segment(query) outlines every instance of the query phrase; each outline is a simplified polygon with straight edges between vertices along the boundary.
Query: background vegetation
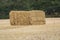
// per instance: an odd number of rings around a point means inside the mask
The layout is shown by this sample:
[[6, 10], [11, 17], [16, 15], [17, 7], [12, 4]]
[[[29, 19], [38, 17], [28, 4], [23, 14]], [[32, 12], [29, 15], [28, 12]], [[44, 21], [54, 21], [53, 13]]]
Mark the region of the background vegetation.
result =
[[9, 18], [9, 12], [12, 10], [41, 10], [45, 11], [46, 15], [46, 17], [60, 17], [60, 0], [0, 0], [0, 19], [5, 18]]

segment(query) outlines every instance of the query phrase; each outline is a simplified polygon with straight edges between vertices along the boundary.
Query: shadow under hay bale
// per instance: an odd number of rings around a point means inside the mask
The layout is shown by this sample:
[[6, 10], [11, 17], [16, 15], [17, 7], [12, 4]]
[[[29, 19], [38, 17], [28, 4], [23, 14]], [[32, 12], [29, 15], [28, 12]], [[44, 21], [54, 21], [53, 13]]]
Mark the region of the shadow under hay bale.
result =
[[10, 24], [13, 25], [34, 25], [45, 24], [45, 12], [41, 11], [37, 11], [33, 10], [34, 11], [11, 11], [10, 14]]

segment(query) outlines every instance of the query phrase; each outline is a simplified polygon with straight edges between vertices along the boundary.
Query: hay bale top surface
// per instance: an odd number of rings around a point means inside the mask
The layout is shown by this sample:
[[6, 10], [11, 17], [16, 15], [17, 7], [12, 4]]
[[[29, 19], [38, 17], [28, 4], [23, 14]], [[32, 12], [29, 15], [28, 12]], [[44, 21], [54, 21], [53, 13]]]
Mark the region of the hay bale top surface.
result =
[[46, 13], [44, 11], [40, 10], [32, 10], [30, 11], [9, 11], [12, 12], [43, 12]]

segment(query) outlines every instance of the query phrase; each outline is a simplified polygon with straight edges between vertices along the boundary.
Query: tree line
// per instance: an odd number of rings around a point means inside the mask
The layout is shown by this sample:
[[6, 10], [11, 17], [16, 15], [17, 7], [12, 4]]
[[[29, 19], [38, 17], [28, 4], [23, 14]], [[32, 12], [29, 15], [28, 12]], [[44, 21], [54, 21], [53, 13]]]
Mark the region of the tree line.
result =
[[0, 18], [9, 18], [9, 12], [12, 10], [29, 10], [27, 11], [32, 10], [41, 10], [45, 11], [46, 15], [46, 17], [60, 17], [60, 0], [0, 0]]

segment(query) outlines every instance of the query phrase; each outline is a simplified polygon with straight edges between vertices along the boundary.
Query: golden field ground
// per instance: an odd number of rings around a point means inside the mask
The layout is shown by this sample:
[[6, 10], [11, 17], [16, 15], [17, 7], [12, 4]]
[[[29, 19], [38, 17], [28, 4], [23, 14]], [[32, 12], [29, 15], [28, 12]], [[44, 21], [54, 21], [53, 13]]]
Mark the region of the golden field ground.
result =
[[60, 40], [60, 18], [46, 18], [46, 24], [42, 25], [28, 25], [22, 26], [24, 25], [18, 26], [11, 26], [9, 21], [11, 20], [7, 19], [0, 19], [0, 40]]

